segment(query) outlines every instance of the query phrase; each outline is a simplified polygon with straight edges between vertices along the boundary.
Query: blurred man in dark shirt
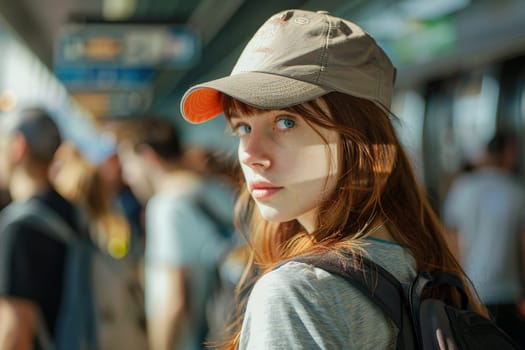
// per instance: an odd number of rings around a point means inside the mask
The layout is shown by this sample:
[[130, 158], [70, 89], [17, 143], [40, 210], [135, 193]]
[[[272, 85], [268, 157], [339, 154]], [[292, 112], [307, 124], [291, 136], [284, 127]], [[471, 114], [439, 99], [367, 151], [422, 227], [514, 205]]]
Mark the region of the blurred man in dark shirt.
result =
[[66, 255], [66, 243], [49, 234], [44, 227], [36, 225], [23, 218], [14, 218], [15, 206], [28, 201], [34, 201], [52, 211], [75, 231], [79, 232], [75, 219], [75, 208], [54, 190], [48, 180], [48, 169], [57, 148], [61, 142], [61, 137], [55, 122], [45, 111], [38, 109], [25, 109], [18, 112], [0, 116], [0, 187], [7, 188], [13, 202], [1, 211], [0, 220], [0, 349], [37, 349], [42, 347], [41, 340], [36, 338], [37, 330], [45, 329], [53, 342], [57, 317], [62, 300], [62, 293]]

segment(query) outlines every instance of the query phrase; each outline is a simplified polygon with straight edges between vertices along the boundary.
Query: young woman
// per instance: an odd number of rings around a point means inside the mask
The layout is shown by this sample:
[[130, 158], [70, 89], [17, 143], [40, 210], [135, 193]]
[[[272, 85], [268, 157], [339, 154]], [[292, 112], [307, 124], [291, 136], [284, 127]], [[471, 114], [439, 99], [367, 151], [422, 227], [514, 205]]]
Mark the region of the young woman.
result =
[[[397, 331], [392, 322], [372, 303], [344, 280], [316, 267], [287, 260], [300, 255], [332, 250], [351, 257], [367, 256], [405, 283], [413, 279], [417, 271], [441, 269], [466, 277], [447, 247], [439, 221], [419, 188], [408, 160], [394, 132], [387, 110], [391, 100], [395, 70], [387, 56], [369, 35], [353, 23], [321, 12], [290, 10], [274, 15], [260, 28], [243, 52], [230, 76], [193, 87], [184, 95], [181, 112], [189, 122], [200, 123], [224, 113], [232, 130], [239, 138], [238, 156], [246, 184], [238, 202], [239, 223], [247, 229], [253, 258], [259, 277], [249, 295], [246, 307], [238, 321], [239, 328], [224, 348], [260, 349], [395, 349]], [[453, 289], [440, 289], [435, 292], [442, 298], [458, 299]], [[470, 295], [470, 302], [478, 311], [485, 312], [477, 299]], [[359, 266], [359, 259], [349, 258], [349, 262]]]

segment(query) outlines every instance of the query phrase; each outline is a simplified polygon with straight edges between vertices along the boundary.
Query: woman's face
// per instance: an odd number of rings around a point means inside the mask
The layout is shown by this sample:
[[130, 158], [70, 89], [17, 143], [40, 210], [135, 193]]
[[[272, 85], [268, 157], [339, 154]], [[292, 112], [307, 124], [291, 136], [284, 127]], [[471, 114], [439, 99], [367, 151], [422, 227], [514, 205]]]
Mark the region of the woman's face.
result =
[[131, 143], [123, 142], [119, 147], [118, 154], [122, 168], [122, 179], [131, 189], [136, 198], [140, 200], [142, 204], [146, 204], [150, 197], [153, 195], [154, 191], [151, 178], [152, 174], [152, 169], [151, 164], [149, 164], [145, 155], [136, 151]]
[[268, 110], [245, 116], [233, 113], [231, 123], [234, 131], [240, 138], [238, 155], [247, 186], [263, 217], [267, 220], [277, 222], [284, 222], [297, 219], [309, 233], [317, 227], [316, 214], [320, 202], [334, 191], [339, 173], [338, 164], [338, 150], [339, 136], [337, 132], [310, 125], [299, 115], [280, 110]]

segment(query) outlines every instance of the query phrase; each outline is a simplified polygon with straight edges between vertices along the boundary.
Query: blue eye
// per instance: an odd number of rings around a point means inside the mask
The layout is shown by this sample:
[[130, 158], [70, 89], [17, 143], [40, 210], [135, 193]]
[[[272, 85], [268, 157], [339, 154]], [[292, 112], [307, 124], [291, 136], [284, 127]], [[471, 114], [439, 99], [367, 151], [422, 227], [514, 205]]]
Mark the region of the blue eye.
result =
[[239, 136], [242, 136], [247, 134], [251, 132], [251, 126], [250, 126], [246, 124], [237, 124], [234, 129], [234, 133]]
[[295, 128], [294, 127], [296, 126], [296, 121], [290, 118], [280, 118], [277, 122], [277, 127], [280, 129], [285, 129], [283, 130]]

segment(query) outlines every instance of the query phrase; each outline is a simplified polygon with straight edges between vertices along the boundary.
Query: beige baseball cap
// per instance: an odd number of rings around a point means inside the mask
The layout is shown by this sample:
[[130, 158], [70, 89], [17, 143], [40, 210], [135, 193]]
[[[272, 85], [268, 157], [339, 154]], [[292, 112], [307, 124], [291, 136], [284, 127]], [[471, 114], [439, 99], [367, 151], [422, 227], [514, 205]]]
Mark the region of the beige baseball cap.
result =
[[184, 95], [181, 102], [181, 111], [184, 118], [192, 123], [199, 124], [222, 114], [221, 92], [249, 105], [262, 109], [281, 109], [305, 102], [335, 91], [370, 100], [386, 111], [390, 107], [395, 77], [395, 70], [389, 58], [370, 35], [357, 25], [347, 20], [332, 16], [325, 11], [286, 10], [272, 16], [259, 29], [246, 46], [229, 76], [193, 86]]

